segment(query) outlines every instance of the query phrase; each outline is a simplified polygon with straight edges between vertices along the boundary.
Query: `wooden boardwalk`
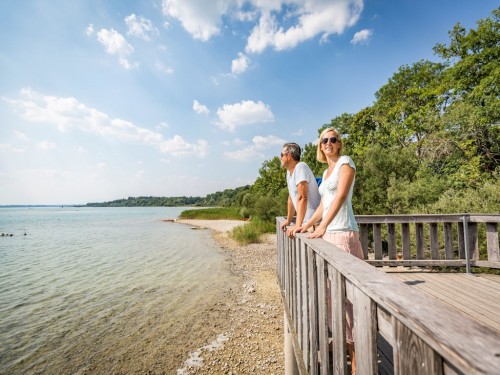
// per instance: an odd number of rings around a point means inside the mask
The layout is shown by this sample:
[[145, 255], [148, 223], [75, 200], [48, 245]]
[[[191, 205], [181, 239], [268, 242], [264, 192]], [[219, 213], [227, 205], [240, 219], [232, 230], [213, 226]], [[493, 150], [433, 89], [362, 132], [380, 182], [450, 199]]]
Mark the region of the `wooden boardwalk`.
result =
[[[288, 238], [279, 228], [284, 218], [277, 218], [278, 253], [277, 272], [285, 310], [285, 374], [350, 374], [350, 367], [346, 352], [345, 302], [351, 301], [354, 313], [354, 332], [358, 375], [387, 374], [500, 374], [500, 275], [471, 273], [472, 268], [480, 267], [500, 270], [500, 260], [498, 226], [500, 215], [459, 215], [430, 215], [357, 217], [366, 261], [357, 259], [321, 239], [308, 239], [306, 234], [300, 234], [294, 239]], [[456, 272], [433, 272], [437, 269]]]
[[427, 272], [395, 272], [389, 269], [390, 275], [404, 283], [420, 290], [424, 292], [428, 295], [441, 301], [453, 308], [460, 311], [471, 318], [500, 332], [500, 275], [486, 274], [447, 273]]

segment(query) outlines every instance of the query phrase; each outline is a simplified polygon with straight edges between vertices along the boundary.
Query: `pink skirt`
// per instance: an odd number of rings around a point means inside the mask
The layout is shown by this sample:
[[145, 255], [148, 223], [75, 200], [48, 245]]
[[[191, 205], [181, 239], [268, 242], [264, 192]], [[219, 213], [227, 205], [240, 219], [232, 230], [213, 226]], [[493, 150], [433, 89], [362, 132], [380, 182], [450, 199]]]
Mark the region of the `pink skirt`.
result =
[[[337, 246], [344, 251], [353, 255], [360, 259], [364, 259], [362, 247], [359, 238], [359, 233], [354, 231], [340, 231], [338, 232], [326, 232], [323, 237], [324, 240]], [[354, 324], [353, 311], [353, 306], [350, 301], [346, 300], [345, 308], [346, 312], [346, 341], [351, 344], [354, 343], [354, 339], [353, 328]]]

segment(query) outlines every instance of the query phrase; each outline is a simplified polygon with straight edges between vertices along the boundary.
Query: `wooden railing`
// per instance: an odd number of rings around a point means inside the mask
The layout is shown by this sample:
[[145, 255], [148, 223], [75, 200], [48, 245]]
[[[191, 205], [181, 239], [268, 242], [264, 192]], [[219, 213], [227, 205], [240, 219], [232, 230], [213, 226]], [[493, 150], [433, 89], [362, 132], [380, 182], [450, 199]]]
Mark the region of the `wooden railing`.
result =
[[[498, 226], [500, 222], [500, 215], [453, 214], [455, 215], [378, 215], [367, 216], [361, 215], [355, 216], [360, 228], [360, 236], [365, 258], [371, 265], [386, 266], [466, 266], [469, 272], [471, 266], [494, 268], [500, 268], [500, 260]], [[480, 252], [479, 243], [485, 243], [484, 249]]]
[[[347, 374], [348, 362], [346, 355], [345, 306], [346, 297], [353, 305], [354, 315], [354, 333], [358, 375], [384, 373], [407, 374], [497, 374], [500, 368], [500, 336], [499, 332], [482, 324], [410, 287], [364, 261], [356, 258], [321, 239], [307, 239], [306, 234], [299, 234], [291, 240], [279, 228], [285, 218], [277, 218], [278, 253], [277, 272], [284, 305], [287, 343], [286, 347], [292, 348], [293, 358], [286, 352], [286, 373], [315, 374]], [[331, 326], [332, 353], [329, 353], [328, 298], [332, 301]], [[363, 225], [380, 223], [363, 217], [357, 220]], [[397, 260], [395, 251], [391, 256]]]

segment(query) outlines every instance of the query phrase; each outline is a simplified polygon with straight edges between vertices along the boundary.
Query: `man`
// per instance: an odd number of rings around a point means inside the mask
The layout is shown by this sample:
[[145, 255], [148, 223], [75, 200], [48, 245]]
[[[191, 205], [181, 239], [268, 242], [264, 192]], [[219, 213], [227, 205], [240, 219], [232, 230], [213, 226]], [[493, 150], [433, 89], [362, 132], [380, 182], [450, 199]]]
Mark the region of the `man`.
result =
[[[287, 219], [281, 226], [281, 230], [286, 230], [288, 236], [292, 238], [294, 229], [298, 228], [313, 215], [321, 200], [316, 179], [309, 166], [305, 163], [300, 161], [301, 151], [300, 146], [295, 143], [287, 143], [283, 145], [281, 156], [281, 165], [287, 169], [286, 176], [289, 194], [287, 208]], [[293, 226], [286, 228], [292, 221], [296, 211], [296, 218]]]

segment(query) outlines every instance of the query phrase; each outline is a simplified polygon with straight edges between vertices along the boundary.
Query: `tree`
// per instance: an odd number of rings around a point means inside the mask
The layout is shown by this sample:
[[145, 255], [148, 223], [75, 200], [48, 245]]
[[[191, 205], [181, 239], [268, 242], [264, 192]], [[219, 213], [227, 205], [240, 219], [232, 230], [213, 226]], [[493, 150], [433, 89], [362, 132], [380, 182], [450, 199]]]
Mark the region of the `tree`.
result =
[[498, 168], [500, 161], [500, 26], [500, 7], [492, 11], [492, 17], [477, 21], [477, 30], [472, 29], [468, 32], [458, 22], [449, 33], [450, 37], [450, 45], [438, 44], [434, 47], [435, 53], [450, 63], [455, 63], [446, 70], [446, 87], [452, 99], [450, 107], [444, 117], [444, 124], [456, 143], [456, 147], [463, 150], [474, 146], [474, 154], [470, 158], [479, 157], [479, 172], [491, 172]]
[[406, 65], [402, 66], [376, 94], [376, 101], [374, 105], [372, 121], [376, 124], [377, 136], [379, 140], [387, 146], [398, 145], [405, 148], [414, 142], [417, 146], [416, 150], [418, 159], [422, 158], [422, 146], [427, 136], [438, 129], [440, 124], [439, 119], [442, 105], [446, 100], [442, 83], [445, 65], [422, 60], [410, 66]]
[[286, 187], [286, 171], [281, 165], [281, 160], [277, 157], [273, 157], [272, 159], [264, 161], [259, 171], [259, 176], [256, 180], [253, 186], [253, 192], [263, 196], [267, 195], [269, 193], [273, 195], [273, 196], [277, 196], [282, 188]]

